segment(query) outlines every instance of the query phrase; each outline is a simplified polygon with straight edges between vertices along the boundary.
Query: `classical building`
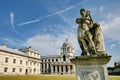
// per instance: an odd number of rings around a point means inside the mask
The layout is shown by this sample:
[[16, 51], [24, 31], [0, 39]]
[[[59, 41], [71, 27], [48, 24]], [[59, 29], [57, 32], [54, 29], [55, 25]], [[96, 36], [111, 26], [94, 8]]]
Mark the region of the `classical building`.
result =
[[70, 43], [69, 44], [68, 39], [66, 39], [66, 40], [63, 44], [61, 48], [61, 52], [60, 55], [53, 55], [45, 56], [41, 56], [41, 73], [44, 74], [62, 74], [60, 75], [69, 74], [75, 74], [75, 68], [74, 64], [71, 63], [70, 58], [71, 60], [74, 56], [74, 49]]
[[0, 48], [0, 74], [15, 75], [15, 74], [20, 75], [35, 74], [40, 74], [40, 56], [39, 51], [34, 50], [30, 47], [23, 49], [18, 49], [20, 50], [16, 49], [13, 49], [9, 48], [5, 45], [1, 45]]

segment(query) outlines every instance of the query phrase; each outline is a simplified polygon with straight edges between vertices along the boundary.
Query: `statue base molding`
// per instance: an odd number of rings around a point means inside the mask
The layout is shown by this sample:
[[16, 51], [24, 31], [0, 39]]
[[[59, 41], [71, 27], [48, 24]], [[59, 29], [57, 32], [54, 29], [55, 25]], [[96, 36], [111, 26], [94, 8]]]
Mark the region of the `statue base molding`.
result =
[[110, 60], [111, 58], [111, 56], [103, 56], [91, 55], [89, 56], [82, 56], [76, 57], [73, 59], [71, 59], [71, 61], [74, 65], [75, 63], [76, 71], [76, 80], [108, 80], [108, 77], [107, 64]]

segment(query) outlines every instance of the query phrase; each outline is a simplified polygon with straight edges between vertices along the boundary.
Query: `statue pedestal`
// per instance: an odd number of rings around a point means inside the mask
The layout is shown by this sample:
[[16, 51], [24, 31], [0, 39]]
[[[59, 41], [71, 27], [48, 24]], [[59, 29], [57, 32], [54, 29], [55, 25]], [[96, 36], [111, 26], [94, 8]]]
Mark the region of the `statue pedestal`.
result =
[[71, 59], [71, 61], [74, 65], [75, 63], [76, 71], [76, 80], [108, 80], [108, 75], [107, 66], [106, 66], [109, 61], [110, 61], [111, 57], [112, 56], [98, 56], [92, 55], [94, 56], [91, 55], [89, 56], [82, 56], [76, 57], [73, 59]]

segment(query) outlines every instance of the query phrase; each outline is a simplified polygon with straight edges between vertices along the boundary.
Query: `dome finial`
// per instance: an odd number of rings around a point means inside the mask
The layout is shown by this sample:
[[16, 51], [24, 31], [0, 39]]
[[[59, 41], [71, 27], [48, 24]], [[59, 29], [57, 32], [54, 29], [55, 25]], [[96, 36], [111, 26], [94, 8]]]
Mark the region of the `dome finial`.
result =
[[66, 42], [68, 42], [68, 37], [66, 37]]

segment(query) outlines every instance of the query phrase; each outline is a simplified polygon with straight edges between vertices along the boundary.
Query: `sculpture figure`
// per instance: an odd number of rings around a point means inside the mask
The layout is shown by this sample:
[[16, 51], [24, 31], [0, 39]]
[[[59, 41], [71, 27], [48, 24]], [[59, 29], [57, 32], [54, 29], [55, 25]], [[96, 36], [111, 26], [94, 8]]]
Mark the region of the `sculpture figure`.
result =
[[[100, 52], [98, 51], [105, 52], [105, 48], [103, 46], [104, 46], [103, 42], [103, 38], [101, 29], [99, 28], [99, 24], [95, 23], [93, 23], [93, 21], [90, 15], [90, 11], [84, 10], [86, 9], [81, 9], [80, 12], [81, 18], [77, 18], [76, 21], [77, 25], [78, 23], [78, 28], [77, 32], [78, 36], [78, 41], [80, 46], [82, 50], [82, 54], [80, 55], [88, 55], [97, 54]], [[100, 49], [101, 47], [101, 51]], [[102, 47], [101, 45], [102, 44]]]

